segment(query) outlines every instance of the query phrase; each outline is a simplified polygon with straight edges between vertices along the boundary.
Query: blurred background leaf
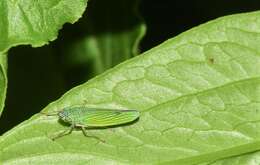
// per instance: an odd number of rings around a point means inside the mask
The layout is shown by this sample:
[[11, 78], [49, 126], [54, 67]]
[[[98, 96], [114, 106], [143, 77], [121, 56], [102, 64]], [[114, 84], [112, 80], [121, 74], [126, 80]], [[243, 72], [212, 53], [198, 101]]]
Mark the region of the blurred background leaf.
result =
[[85, 13], [85, 17], [75, 26], [71, 26], [64, 32], [62, 37], [69, 39], [67, 40], [59, 40], [58, 47], [60, 48], [61, 60], [63, 65], [64, 73], [67, 82], [71, 83], [70, 87], [80, 84], [93, 77], [118, 64], [137, 55], [139, 51], [138, 47], [140, 40], [144, 35], [145, 31], [145, 27], [137, 12], [138, 2], [137, 0], [109, 0], [111, 1], [94, 0], [89, 3], [88, 12]]

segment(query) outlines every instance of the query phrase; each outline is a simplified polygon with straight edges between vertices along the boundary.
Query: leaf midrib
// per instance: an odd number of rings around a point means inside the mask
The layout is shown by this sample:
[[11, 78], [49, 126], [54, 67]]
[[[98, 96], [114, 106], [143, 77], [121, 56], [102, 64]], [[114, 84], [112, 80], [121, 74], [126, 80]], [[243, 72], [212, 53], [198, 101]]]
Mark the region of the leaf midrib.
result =
[[194, 96], [205, 93], [216, 90], [217, 89], [218, 89], [232, 85], [238, 84], [243, 82], [247, 82], [247, 81], [260, 79], [260, 76], [255, 76], [257, 77], [246, 78], [248, 79], [242, 79], [235, 81], [231, 82], [218, 86], [216, 86], [212, 88], [208, 88], [208, 89], [195, 92], [190, 92], [192, 93], [185, 94], [179, 97], [174, 98], [158, 104], [142, 111], [141, 112], [141, 113], [153, 110], [154, 109], [156, 109], [164, 105], [167, 105], [169, 103], [176, 102], [176, 101], [186, 97]]
[[192, 156], [188, 158], [185, 158], [177, 160], [160, 163], [160, 164], [164, 165], [169, 164], [188, 165], [191, 161], [194, 164], [204, 163], [210, 161], [214, 161], [225, 158], [229, 157], [243, 154], [260, 150], [260, 140], [255, 141], [257, 142], [252, 143], [248, 143], [233, 147], [224, 149], [209, 153], [203, 154], [201, 154], [197, 156]]

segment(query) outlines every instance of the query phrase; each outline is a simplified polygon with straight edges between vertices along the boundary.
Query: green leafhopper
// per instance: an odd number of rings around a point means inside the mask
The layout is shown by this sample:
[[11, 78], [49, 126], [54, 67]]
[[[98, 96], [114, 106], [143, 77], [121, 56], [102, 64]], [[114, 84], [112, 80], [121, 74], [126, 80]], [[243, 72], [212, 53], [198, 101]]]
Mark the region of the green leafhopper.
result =
[[82, 131], [85, 136], [89, 137], [93, 137], [100, 140], [100, 139], [94, 136], [88, 136], [86, 132], [86, 128], [102, 128], [120, 125], [129, 123], [134, 121], [139, 118], [140, 113], [136, 110], [128, 110], [110, 109], [106, 109], [90, 108], [82, 106], [78, 106], [80, 107], [68, 107], [58, 112], [59, 119], [66, 123], [70, 124], [70, 129], [62, 132], [52, 139], [54, 140], [65, 135], [70, 134], [73, 130], [75, 128], [81, 128]]

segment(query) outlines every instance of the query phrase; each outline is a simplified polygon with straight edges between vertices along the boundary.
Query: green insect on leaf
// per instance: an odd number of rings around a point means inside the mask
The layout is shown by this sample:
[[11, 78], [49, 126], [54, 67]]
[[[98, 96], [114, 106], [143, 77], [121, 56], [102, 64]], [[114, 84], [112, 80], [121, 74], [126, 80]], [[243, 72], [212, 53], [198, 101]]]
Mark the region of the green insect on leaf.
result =
[[110, 127], [129, 123], [134, 121], [138, 119], [140, 115], [138, 111], [134, 110], [130, 110], [108, 109], [102, 109], [90, 108], [81, 106], [79, 107], [69, 107], [65, 108], [61, 111], [58, 112], [59, 119], [66, 123], [70, 124], [70, 129], [61, 132], [51, 139], [53, 139], [54, 140], [63, 136], [67, 135], [71, 133], [75, 127], [80, 128], [85, 136], [88, 137], [92, 137], [104, 142], [105, 141], [95, 136], [91, 136], [87, 134], [86, 128], [99, 128]]

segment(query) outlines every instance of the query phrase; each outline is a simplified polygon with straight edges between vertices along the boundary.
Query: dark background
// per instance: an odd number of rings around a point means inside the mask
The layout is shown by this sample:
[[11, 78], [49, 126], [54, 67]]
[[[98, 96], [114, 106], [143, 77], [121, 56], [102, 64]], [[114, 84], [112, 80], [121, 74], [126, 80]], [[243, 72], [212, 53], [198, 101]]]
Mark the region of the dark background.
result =
[[[57, 52], [56, 47], [63, 42], [60, 37], [49, 45], [39, 48], [32, 48], [28, 46], [19, 46], [10, 50], [8, 58], [8, 87], [6, 105], [0, 120], [0, 135], [39, 111], [49, 103], [57, 99], [68, 90], [77, 85], [82, 83], [80, 77], [75, 76], [69, 80], [63, 77], [60, 73], [62, 66], [59, 60], [60, 57], [56, 57]], [[148, 50], [164, 41], [177, 35], [193, 27], [218, 17], [237, 13], [254, 11], [260, 9], [260, 0], [238, 0], [234, 1], [220, 0], [212, 0], [208, 1], [200, 0], [183, 0], [179, 1], [169, 0], [156, 1], [142, 0], [140, 4], [139, 10], [146, 23], [147, 28], [147, 32], [140, 45], [141, 52]], [[59, 36], [64, 36], [64, 34], [69, 32], [73, 27], [77, 26], [77, 23], [73, 25], [69, 24], [64, 25], [64, 28], [59, 32]], [[88, 6], [90, 9], [91, 5]]]

